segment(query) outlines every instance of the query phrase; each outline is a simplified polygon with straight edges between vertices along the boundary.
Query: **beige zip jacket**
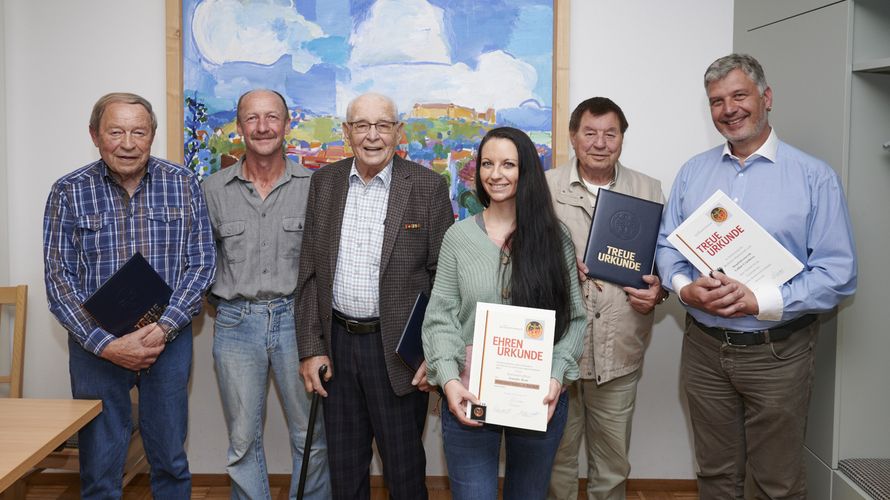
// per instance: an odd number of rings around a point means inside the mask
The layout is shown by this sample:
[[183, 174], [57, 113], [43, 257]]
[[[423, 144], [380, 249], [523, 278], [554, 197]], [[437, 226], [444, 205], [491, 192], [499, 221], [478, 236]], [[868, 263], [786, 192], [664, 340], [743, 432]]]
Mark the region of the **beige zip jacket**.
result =
[[[583, 353], [579, 365], [582, 379], [593, 379], [600, 384], [633, 372], [641, 367], [644, 353], [654, 324], [654, 314], [641, 315], [630, 307], [622, 287], [599, 280], [588, 279], [581, 284], [581, 290], [587, 313], [587, 321]], [[593, 212], [590, 193], [581, 180], [574, 160], [569, 164], [547, 171], [546, 176], [557, 217], [566, 225], [571, 234], [577, 256], [583, 259]], [[625, 167], [619, 162], [616, 167], [616, 177], [611, 190], [661, 203], [665, 202], [659, 180]]]

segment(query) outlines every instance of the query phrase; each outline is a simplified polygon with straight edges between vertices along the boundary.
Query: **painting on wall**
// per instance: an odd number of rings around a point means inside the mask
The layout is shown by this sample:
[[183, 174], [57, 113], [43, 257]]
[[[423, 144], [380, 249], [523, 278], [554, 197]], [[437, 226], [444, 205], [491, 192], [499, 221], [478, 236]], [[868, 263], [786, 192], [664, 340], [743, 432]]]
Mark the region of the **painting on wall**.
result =
[[554, 0], [181, 0], [183, 162], [202, 177], [235, 163], [245, 149], [234, 124], [238, 96], [252, 88], [270, 88], [285, 96], [291, 115], [290, 129], [286, 136], [286, 154], [312, 170], [352, 155], [340, 129], [349, 100], [365, 92], [378, 92], [393, 98], [405, 127], [397, 153], [440, 173], [450, 184], [454, 210], [459, 219], [482, 210], [473, 190], [475, 173], [474, 150], [487, 130], [504, 124], [525, 130], [535, 142], [545, 169], [550, 168], [553, 156]]

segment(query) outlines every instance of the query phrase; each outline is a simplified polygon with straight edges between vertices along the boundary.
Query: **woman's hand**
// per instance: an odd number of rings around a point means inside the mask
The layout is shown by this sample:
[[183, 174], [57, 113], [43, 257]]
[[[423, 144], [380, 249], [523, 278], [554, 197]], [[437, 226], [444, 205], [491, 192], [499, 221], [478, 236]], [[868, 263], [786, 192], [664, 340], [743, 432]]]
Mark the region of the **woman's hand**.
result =
[[543, 402], [548, 405], [548, 412], [547, 421], [549, 422], [553, 415], [562, 390], [562, 383], [552, 377], [550, 380], [550, 388], [548, 393]]
[[482, 426], [482, 422], [471, 420], [466, 417], [466, 408], [467, 402], [474, 404], [479, 404], [479, 400], [471, 393], [470, 393], [458, 379], [452, 379], [445, 384], [443, 388], [447, 402], [449, 410], [462, 425], [476, 427]]

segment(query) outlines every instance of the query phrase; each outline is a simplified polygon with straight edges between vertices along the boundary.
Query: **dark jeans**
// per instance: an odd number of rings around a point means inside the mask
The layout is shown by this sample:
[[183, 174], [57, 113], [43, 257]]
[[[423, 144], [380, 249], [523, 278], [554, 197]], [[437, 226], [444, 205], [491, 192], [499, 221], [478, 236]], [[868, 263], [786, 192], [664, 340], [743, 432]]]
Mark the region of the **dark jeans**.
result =
[[553, 462], [562, 437], [568, 414], [568, 392], [563, 392], [545, 433], [492, 425], [485, 425], [479, 428], [463, 426], [449, 411], [446, 398], [442, 399], [441, 414], [443, 441], [448, 470], [452, 498], [456, 500], [480, 500], [497, 498], [499, 461], [502, 434], [505, 438], [506, 456], [503, 496], [504, 500], [521, 500], [544, 499], [547, 494]]
[[78, 399], [102, 399], [102, 412], [79, 432], [79, 447], [81, 494], [82, 499], [108, 499], [121, 498], [123, 469], [132, 429], [130, 389], [137, 385], [139, 397], [139, 424], [145, 450], [151, 469], [151, 489], [154, 498], [173, 499], [189, 499], [191, 494], [191, 478], [184, 446], [188, 421], [188, 383], [192, 357], [192, 330], [189, 324], [164, 350], [150, 369], [137, 373], [113, 364], [86, 351], [69, 336], [69, 368], [73, 398]]
[[681, 375], [688, 402], [694, 436], [695, 452], [699, 468], [698, 481], [701, 500], [744, 498], [746, 464], [752, 472], [755, 498], [784, 499], [806, 499], [806, 483], [803, 450], [807, 417], [814, 372], [815, 344], [820, 322], [815, 322], [780, 342], [744, 347], [730, 346], [703, 333], [687, 315], [681, 365]]

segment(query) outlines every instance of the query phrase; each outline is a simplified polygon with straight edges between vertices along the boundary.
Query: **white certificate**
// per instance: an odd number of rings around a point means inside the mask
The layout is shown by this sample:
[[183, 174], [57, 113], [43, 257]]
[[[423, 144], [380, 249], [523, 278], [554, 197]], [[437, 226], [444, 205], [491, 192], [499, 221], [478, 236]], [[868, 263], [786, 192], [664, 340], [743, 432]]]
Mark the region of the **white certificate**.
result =
[[[543, 402], [550, 388], [551, 371], [555, 325], [555, 311], [490, 303], [477, 303], [472, 359], [468, 389], [484, 404], [484, 422], [492, 424], [546, 432], [548, 407]], [[474, 418], [473, 411], [482, 411], [468, 404], [467, 417]]]
[[803, 264], [723, 192], [718, 190], [666, 238], [679, 251], [703, 274], [720, 269], [728, 276], [739, 281], [753, 290], [764, 287], [778, 287], [803, 270]]

